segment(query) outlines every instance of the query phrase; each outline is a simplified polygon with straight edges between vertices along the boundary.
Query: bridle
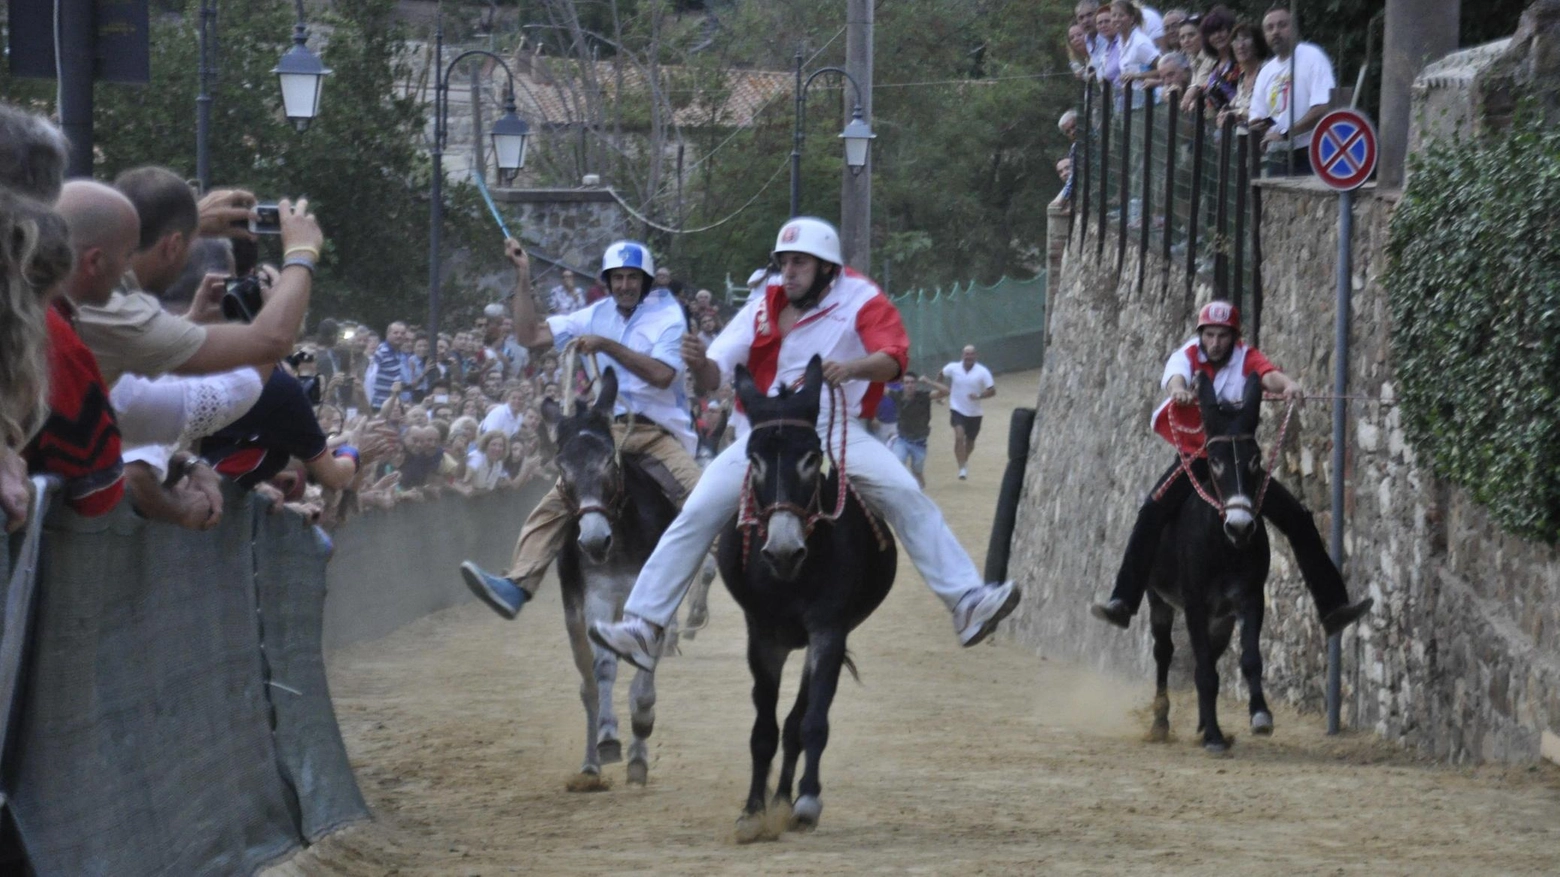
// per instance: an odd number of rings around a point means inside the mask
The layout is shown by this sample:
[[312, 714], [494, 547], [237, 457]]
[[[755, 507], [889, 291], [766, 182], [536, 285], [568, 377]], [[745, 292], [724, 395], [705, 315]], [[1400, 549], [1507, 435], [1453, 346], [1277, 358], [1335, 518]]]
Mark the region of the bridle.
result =
[[1178, 406], [1173, 402], [1168, 406], [1167, 415], [1172, 432], [1181, 435], [1202, 435], [1201, 454], [1185, 452], [1179, 442], [1173, 443], [1182, 470], [1199, 496], [1219, 513], [1222, 521], [1230, 510], [1245, 510], [1255, 518], [1259, 516], [1267, 490], [1295, 408], [1295, 403], [1292, 399], [1288, 405], [1275, 442], [1264, 469], [1264, 475], [1254, 500], [1247, 501], [1241, 496], [1227, 501], [1223, 496], [1217, 478], [1211, 479], [1215, 496], [1211, 495], [1194, 473], [1191, 464], [1200, 456], [1206, 456], [1207, 446], [1227, 442], [1233, 444], [1248, 441], [1256, 443], [1256, 435], [1252, 433], [1208, 437], [1202, 425], [1192, 428], [1176, 422], [1175, 411]]
[[[840, 416], [839, 456], [836, 461], [832, 440], [837, 414], [847, 410], [843, 388], [830, 387], [828, 433], [830, 441], [825, 443], [824, 452], [839, 483], [834, 510], [825, 513], [821, 507], [822, 477], [814, 482], [813, 492], [806, 506], [787, 501], [777, 501], [757, 508], [752, 486], [752, 462], [748, 464], [739, 501], [737, 527], [743, 534], [743, 563], [745, 568], [750, 553], [752, 536], [755, 529], [767, 540], [768, 520], [777, 512], [790, 513], [802, 521], [804, 541], [809, 538], [818, 522], [833, 524], [844, 514], [848, 495], [853, 495], [864, 510], [868, 507], [845, 472], [849, 417]], [[815, 433], [817, 424], [800, 418], [778, 418], [754, 424], [750, 433], [769, 428], [803, 428]], [[890, 543], [873, 516], [868, 513], [867, 518], [881, 550], [886, 550]]]
[[[617, 452], [617, 445], [613, 441], [614, 453], [612, 462], [613, 474], [611, 481], [611, 489], [604, 501], [582, 504], [577, 502], [571, 490], [562, 489], [561, 483], [558, 493], [569, 510], [573, 520], [577, 521], [587, 514], [600, 513], [610, 521], [617, 520], [627, 500], [627, 492], [624, 481], [622, 464]], [[594, 433], [580, 433], [590, 436], [598, 441], [611, 442], [610, 438], [604, 438]]]

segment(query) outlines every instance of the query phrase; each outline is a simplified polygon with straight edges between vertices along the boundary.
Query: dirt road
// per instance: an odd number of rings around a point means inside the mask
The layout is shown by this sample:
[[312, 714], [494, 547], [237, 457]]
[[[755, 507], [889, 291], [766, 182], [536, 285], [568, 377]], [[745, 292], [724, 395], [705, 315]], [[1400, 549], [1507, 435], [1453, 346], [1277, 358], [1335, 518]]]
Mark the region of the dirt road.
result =
[[[1278, 709], [1274, 738], [1240, 735], [1229, 759], [1211, 759], [1189, 743], [1196, 716], [1188, 697], [1178, 699], [1171, 719], [1181, 740], [1164, 746], [1142, 743], [1149, 689], [1062, 666], [1008, 641], [964, 651], [956, 645], [947, 615], [903, 558], [894, 593], [851, 641], [864, 684], [842, 684], [823, 772], [825, 811], [817, 832], [749, 846], [734, 844], [732, 826], [746, 792], [751, 711], [740, 614], [718, 583], [711, 597], [712, 625], [661, 666], [650, 784], [628, 788], [621, 763], [607, 768], [615, 788], [600, 794], [570, 794], [563, 787], [579, 764], [584, 719], [555, 585], [510, 623], [475, 603], [424, 619], [387, 638], [332, 655], [331, 681], [344, 735], [376, 823], [342, 832], [277, 870], [276, 874], [994, 874], [1532, 874], [1560, 872], [1560, 772], [1551, 767], [1454, 769], [1417, 760], [1362, 733], [1327, 739], [1320, 717]], [[977, 561], [982, 558], [1005, 455], [1006, 426], [1011, 408], [1032, 403], [1033, 373], [1001, 377], [968, 483], [956, 481], [947, 427], [934, 431], [928, 487]]]

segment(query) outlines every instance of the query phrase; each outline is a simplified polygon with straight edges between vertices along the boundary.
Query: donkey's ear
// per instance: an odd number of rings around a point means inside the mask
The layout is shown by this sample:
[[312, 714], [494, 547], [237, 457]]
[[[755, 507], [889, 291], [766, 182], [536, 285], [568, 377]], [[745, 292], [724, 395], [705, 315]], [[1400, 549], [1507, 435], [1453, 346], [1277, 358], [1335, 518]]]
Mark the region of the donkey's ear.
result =
[[596, 411], [604, 413], [610, 417], [613, 410], [618, 392], [618, 380], [613, 366], [607, 366], [601, 373], [599, 384], [598, 396], [594, 406]]
[[1213, 382], [1205, 375], [1199, 374], [1194, 378], [1196, 392], [1205, 422], [1212, 415], [1216, 415], [1219, 411], [1217, 395], [1213, 386]]
[[583, 400], [576, 398], [574, 402], [574, 417], [583, 417], [590, 409], [590, 405]]
[[745, 365], [737, 364], [734, 373], [733, 386], [738, 400], [742, 403], [744, 410], [751, 410], [753, 401], [761, 395], [758, 391], [751, 375]]
[[818, 354], [814, 354], [808, 362], [804, 375], [803, 389], [808, 395], [816, 398], [820, 391], [823, 383], [823, 376], [822, 359]]
[[1260, 419], [1260, 406], [1262, 401], [1263, 389], [1260, 375], [1253, 373], [1247, 377], [1243, 393], [1243, 402], [1238, 418], [1242, 432], [1255, 432]]

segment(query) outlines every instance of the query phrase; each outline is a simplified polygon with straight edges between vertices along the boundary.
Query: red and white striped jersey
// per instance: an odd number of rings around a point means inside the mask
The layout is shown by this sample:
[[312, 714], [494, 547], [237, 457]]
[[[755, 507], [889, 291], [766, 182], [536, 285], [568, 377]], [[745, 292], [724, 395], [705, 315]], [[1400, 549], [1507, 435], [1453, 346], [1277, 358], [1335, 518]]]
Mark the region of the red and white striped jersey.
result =
[[[814, 308], [806, 312], [783, 337], [780, 332], [779, 315], [789, 302], [780, 284], [766, 285], [762, 295], [754, 295], [711, 344], [707, 356], [718, 364], [723, 381], [730, 381], [738, 364], [746, 365], [760, 391], [775, 396], [781, 386], [799, 384], [811, 357], [818, 354], [825, 361], [846, 362], [880, 351], [894, 357], [902, 371], [908, 363], [909, 339], [898, 311], [871, 279], [847, 267]], [[882, 383], [854, 380], [843, 385], [851, 417], [872, 418], [884, 391]]]
[[[1262, 376], [1278, 369], [1258, 349], [1238, 341], [1223, 366], [1216, 367], [1207, 360], [1198, 340], [1195, 336], [1169, 356], [1161, 380], [1161, 388], [1167, 388], [1172, 378], [1180, 375], [1190, 388], [1197, 373], [1211, 379], [1219, 402], [1242, 403], [1246, 378], [1253, 373]], [[1183, 452], [1198, 455], [1203, 453], [1204, 439], [1200, 409], [1195, 405], [1175, 406], [1172, 425], [1171, 401], [1167, 397], [1155, 410], [1151, 418], [1151, 430]]]

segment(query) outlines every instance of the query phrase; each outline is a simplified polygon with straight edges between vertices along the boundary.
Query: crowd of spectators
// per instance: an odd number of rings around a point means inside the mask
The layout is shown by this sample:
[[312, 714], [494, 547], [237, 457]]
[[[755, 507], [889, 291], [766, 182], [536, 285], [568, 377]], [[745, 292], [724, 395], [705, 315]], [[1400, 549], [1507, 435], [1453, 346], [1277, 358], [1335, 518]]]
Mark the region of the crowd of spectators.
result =
[[[77, 513], [99, 516], [126, 502], [142, 517], [205, 530], [221, 521], [224, 478], [333, 528], [352, 512], [437, 496], [511, 489], [553, 476], [547, 402], [564, 408], [589, 385], [583, 374], [565, 375], [558, 351], [520, 346], [505, 303], [491, 303], [469, 324], [432, 335], [409, 321], [374, 327], [342, 319], [321, 319], [300, 342], [315, 266], [327, 237], [304, 201], [279, 201], [280, 229], [270, 237], [254, 227], [256, 199], [248, 192], [223, 188], [200, 196], [180, 177], [163, 167], [136, 168], [109, 182], [64, 179], [68, 142], [50, 120], [0, 102], [0, 508], [9, 532], [25, 523], [33, 495], [29, 475], [48, 474], [62, 480], [64, 498]], [[550, 288], [533, 284], [541, 313], [583, 307], [606, 293], [598, 282], [583, 283], [567, 269]], [[656, 284], [670, 287], [686, 307], [690, 331], [714, 335], [727, 315], [710, 291], [689, 292], [663, 269]], [[688, 398], [706, 455], [721, 447], [730, 410], [729, 396], [693, 397]]]
[[[1326, 111], [1335, 82], [1331, 61], [1320, 47], [1299, 41], [1299, 28], [1288, 6], [1274, 5], [1257, 22], [1239, 18], [1220, 4], [1200, 13], [1178, 8], [1161, 13], [1151, 7], [1124, 0], [1101, 4], [1095, 0], [1079, 0], [1067, 36], [1067, 50], [1073, 72], [1084, 81], [1103, 81], [1117, 87], [1130, 82], [1135, 90], [1133, 106], [1174, 102], [1184, 114], [1202, 108], [1206, 120], [1221, 127], [1232, 118], [1239, 133], [1260, 137], [1266, 175], [1310, 175], [1308, 151], [1311, 131]], [[1057, 172], [1070, 189], [1073, 153], [1058, 161]], [[1074, 133], [1076, 115], [1064, 115], [1059, 124], [1070, 139]]]

